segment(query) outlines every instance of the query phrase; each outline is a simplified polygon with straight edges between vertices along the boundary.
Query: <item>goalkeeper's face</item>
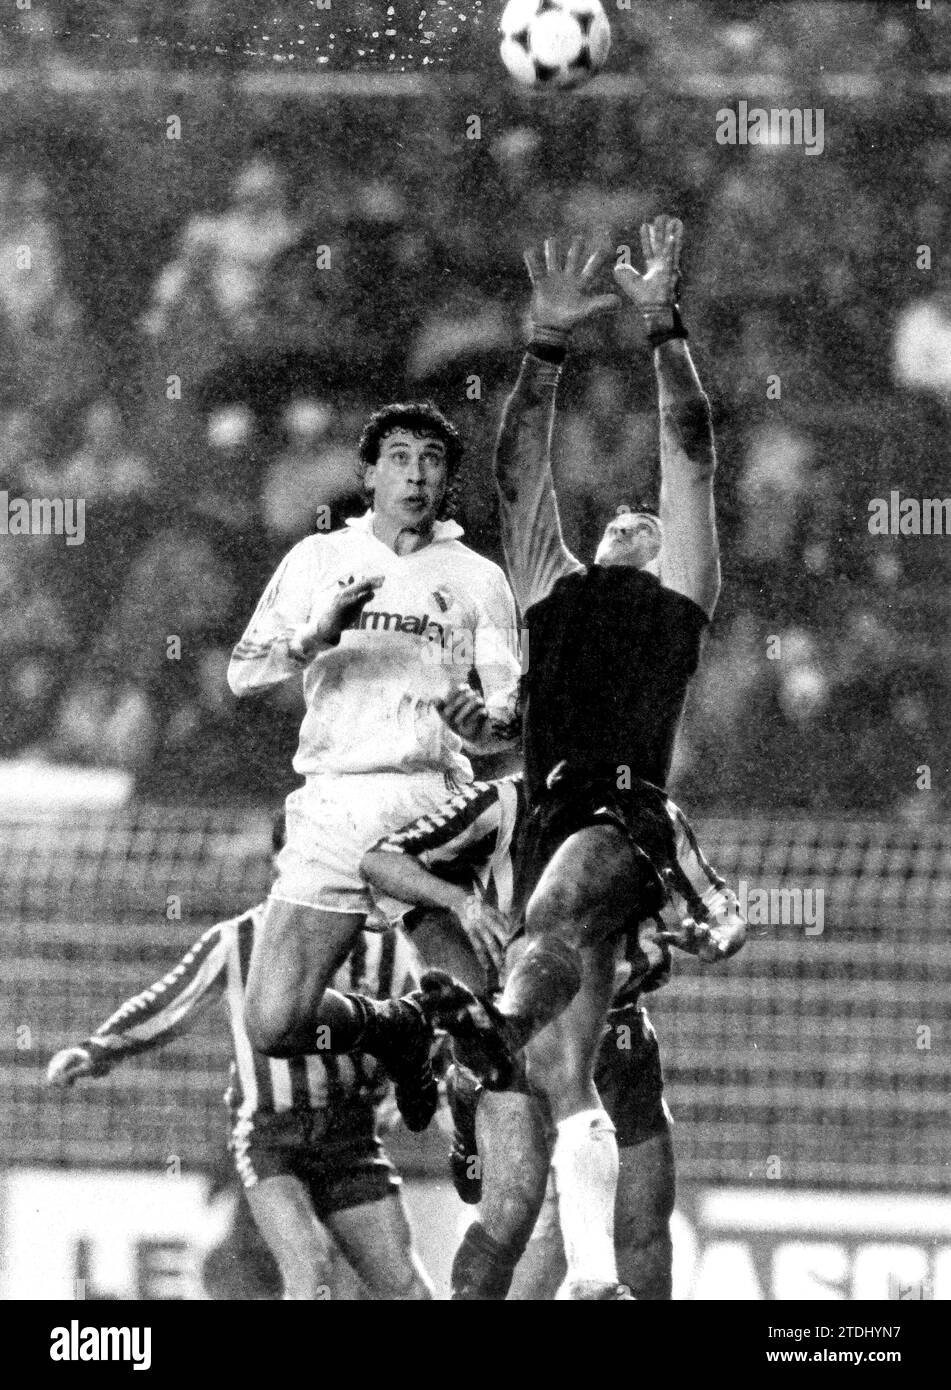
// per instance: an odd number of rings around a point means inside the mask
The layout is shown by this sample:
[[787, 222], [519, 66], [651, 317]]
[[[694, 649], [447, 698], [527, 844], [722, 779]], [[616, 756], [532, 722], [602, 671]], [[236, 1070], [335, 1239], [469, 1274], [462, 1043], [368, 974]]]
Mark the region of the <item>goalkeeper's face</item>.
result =
[[435, 435], [419, 434], [403, 429], [393, 429], [381, 439], [376, 461], [366, 468], [365, 484], [373, 494], [373, 508], [377, 515], [403, 528], [424, 532], [432, 528], [443, 502], [448, 484], [448, 463], [445, 443]]
[[595, 555], [595, 563], [602, 566], [625, 566], [638, 569], [650, 569], [656, 574], [662, 541], [662, 529], [658, 518], [650, 513], [638, 512], [627, 512], [613, 518], [606, 527]]

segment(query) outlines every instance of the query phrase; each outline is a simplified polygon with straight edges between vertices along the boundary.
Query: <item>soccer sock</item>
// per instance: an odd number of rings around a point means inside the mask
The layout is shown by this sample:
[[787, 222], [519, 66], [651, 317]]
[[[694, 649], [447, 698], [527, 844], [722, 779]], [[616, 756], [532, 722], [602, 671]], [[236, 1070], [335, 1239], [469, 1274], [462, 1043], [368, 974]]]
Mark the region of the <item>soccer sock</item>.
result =
[[576, 949], [557, 937], [542, 937], [532, 943], [514, 968], [497, 1006], [500, 1013], [506, 1017], [508, 1039], [515, 1048], [521, 1047], [544, 1027], [571, 1002], [581, 985], [582, 971], [580, 956]]
[[515, 1266], [522, 1252], [510, 1250], [490, 1235], [478, 1220], [468, 1228], [454, 1259], [452, 1270], [452, 1301], [504, 1301], [512, 1282]]
[[326, 1050], [333, 1054], [358, 1051], [386, 1059], [393, 1051], [394, 1046], [400, 1047], [405, 1039], [406, 1020], [412, 1017], [413, 1003], [399, 999], [375, 1000], [364, 995], [352, 993], [344, 995], [332, 990], [326, 990], [318, 1014], [318, 1025], [326, 1025], [328, 1029]]
[[334, 990], [326, 989], [316, 1016], [318, 1038], [324, 1045], [319, 1049], [334, 1054], [350, 1052], [358, 1049], [369, 1052], [371, 1048], [365, 1045], [372, 1033], [375, 1013], [383, 1007], [370, 999], [356, 994], [344, 995]]
[[577, 1281], [618, 1282], [614, 1237], [614, 1216], [619, 1167], [619, 1158], [614, 1126], [603, 1108], [592, 1108], [569, 1116], [558, 1124], [552, 1160], [557, 1186], [560, 1222], [564, 1241], [567, 1265], [565, 1287]]
[[317, 1053], [343, 1053], [355, 1050], [366, 1031], [367, 1013], [361, 1005], [376, 1007], [373, 1000], [365, 1000], [360, 996], [345, 996], [329, 988], [324, 993], [312, 1022], [301, 1024], [285, 1034], [280, 1043], [269, 1050], [269, 1056], [285, 1058], [301, 1057]]

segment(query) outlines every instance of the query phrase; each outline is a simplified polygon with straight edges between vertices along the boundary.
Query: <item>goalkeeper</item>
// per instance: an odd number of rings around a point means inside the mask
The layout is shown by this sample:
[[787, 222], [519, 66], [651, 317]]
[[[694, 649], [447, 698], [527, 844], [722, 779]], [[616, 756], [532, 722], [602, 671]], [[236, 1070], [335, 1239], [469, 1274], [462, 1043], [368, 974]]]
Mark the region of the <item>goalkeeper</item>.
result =
[[[670, 1217], [674, 1200], [674, 1169], [670, 1115], [665, 1100], [657, 1039], [641, 999], [669, 979], [671, 943], [707, 962], [718, 962], [742, 946], [746, 930], [736, 897], [706, 859], [683, 812], [668, 798], [665, 806], [677, 852], [668, 868], [670, 895], [661, 915], [643, 920], [617, 947], [615, 996], [599, 1050], [595, 1076], [598, 1091], [617, 1130], [620, 1159], [615, 1225], [619, 1278], [640, 1300], [668, 1300], [671, 1289]], [[483, 973], [495, 982], [523, 955], [525, 937], [510, 927], [514, 855], [526, 824], [525, 789], [520, 776], [473, 783], [438, 809], [379, 841], [364, 858], [360, 867], [374, 890], [418, 907], [402, 924], [427, 964], [440, 964], [471, 984]], [[450, 1164], [461, 1200], [482, 1205], [454, 1268], [453, 1297], [458, 1300], [501, 1300], [508, 1296], [525, 1300], [550, 1299], [565, 1275], [564, 1254], [558, 1221], [545, 1197], [552, 1135], [550, 1112], [543, 1096], [533, 1094], [522, 1069], [506, 1091], [483, 1091], [471, 1073], [457, 1064], [448, 1070], [447, 1087], [455, 1128]]]
[[511, 970], [496, 1008], [471, 998], [449, 980], [422, 981], [428, 1013], [467, 1044], [467, 1059], [488, 1086], [498, 1086], [514, 1053], [525, 1048], [529, 1078], [547, 1099], [558, 1132], [553, 1152], [568, 1270], [562, 1293], [571, 1299], [608, 1300], [626, 1297], [618, 1279], [612, 1229], [619, 1160], [615, 1132], [594, 1085], [594, 1066], [614, 987], [614, 940], [662, 907], [666, 889], [661, 875], [673, 852], [664, 792], [679, 718], [719, 591], [720, 574], [713, 486], [715, 461], [710, 408], [689, 352], [677, 302], [682, 224], [664, 215], [641, 227], [646, 273], [617, 266], [615, 281], [642, 321], [653, 353], [660, 422], [660, 516], [643, 507], [609, 521], [591, 565], [583, 565], [564, 544], [550, 464], [556, 384], [573, 327], [618, 303], [617, 296], [593, 292], [604, 255], [586, 256], [580, 239], [563, 256], [553, 239], [526, 255], [532, 287], [530, 341], [514, 391], [506, 404], [495, 460], [506, 564], [532, 647], [523, 690], [523, 739], [530, 814], [518, 861], [528, 949]]

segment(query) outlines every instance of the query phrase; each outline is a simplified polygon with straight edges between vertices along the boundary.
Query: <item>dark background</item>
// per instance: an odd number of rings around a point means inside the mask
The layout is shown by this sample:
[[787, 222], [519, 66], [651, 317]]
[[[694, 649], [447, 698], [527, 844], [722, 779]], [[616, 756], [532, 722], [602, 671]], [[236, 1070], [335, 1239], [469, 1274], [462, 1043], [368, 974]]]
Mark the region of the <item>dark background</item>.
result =
[[[697, 810], [789, 808], [925, 819], [948, 807], [946, 538], [869, 536], [867, 503], [895, 488], [913, 496], [943, 495], [948, 435], [950, 318], [946, 245], [951, 122], [945, 93], [949, 23], [910, 5], [638, 5], [612, 14], [615, 48], [606, 76], [575, 98], [523, 95], [505, 80], [487, 7], [59, 5], [6, 15], [0, 57], [0, 481], [12, 496], [84, 496], [87, 539], [5, 538], [0, 546], [0, 751], [6, 757], [127, 768], [149, 799], [270, 798], [285, 788], [299, 709], [237, 707], [223, 682], [228, 651], [276, 559], [311, 527], [322, 502], [337, 524], [354, 502], [352, 448], [365, 413], [389, 397], [431, 393], [459, 424], [469, 445], [460, 512], [471, 543], [497, 555], [496, 517], [489, 482], [491, 444], [504, 392], [517, 367], [526, 285], [520, 251], [531, 239], [585, 229], [637, 254], [637, 223], [661, 208], [686, 221], [686, 311], [699, 370], [712, 397], [721, 465], [717, 483], [725, 568], [723, 599], [687, 716], [675, 788]], [[590, 555], [607, 514], [650, 480], [657, 452], [650, 361], [637, 331], [621, 316], [580, 333], [563, 383], [557, 457], [567, 535], [581, 556]], [[825, 150], [718, 146], [716, 111], [740, 100], [824, 108]], [[925, 308], [949, 336], [919, 347], [914, 312]], [[181, 400], [166, 400], [166, 378], [181, 378]], [[181, 660], [168, 660], [167, 636], [182, 639]], [[916, 251], [931, 246], [932, 269], [917, 268]], [[31, 247], [32, 269], [14, 262], [17, 247]], [[778, 375], [781, 398], [767, 400], [767, 377]]]

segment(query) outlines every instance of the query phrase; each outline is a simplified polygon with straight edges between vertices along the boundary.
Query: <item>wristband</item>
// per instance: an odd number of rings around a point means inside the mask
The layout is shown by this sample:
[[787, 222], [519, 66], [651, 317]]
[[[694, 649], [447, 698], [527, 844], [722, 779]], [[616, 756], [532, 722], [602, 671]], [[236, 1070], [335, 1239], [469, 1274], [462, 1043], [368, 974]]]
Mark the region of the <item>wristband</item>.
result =
[[89, 1074], [95, 1077], [101, 1077], [106, 1075], [110, 1069], [107, 1058], [109, 1050], [108, 1046], [94, 1038], [89, 1038], [80, 1045], [81, 1049], [87, 1053], [93, 1065]]
[[570, 338], [570, 330], [558, 328], [532, 323], [527, 351], [540, 360], [555, 365], [561, 365], [565, 359]]
[[563, 365], [567, 354], [567, 348], [551, 346], [531, 340], [526, 349], [527, 353], [547, 365], [559, 368]]
[[671, 328], [658, 328], [648, 332], [648, 341], [652, 349], [656, 349], [666, 342], [679, 339], [686, 340], [690, 337], [683, 322], [678, 304], [671, 305], [672, 323]]

